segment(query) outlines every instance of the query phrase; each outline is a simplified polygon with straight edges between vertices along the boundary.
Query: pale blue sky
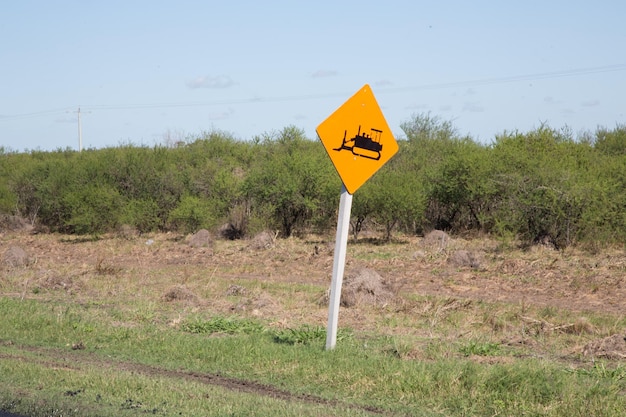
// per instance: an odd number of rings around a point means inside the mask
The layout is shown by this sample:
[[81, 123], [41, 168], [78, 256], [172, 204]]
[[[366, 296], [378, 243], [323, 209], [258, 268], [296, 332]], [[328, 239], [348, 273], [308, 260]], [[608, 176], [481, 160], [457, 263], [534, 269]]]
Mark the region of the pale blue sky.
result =
[[557, 129], [566, 125], [576, 132], [626, 123], [626, 24], [626, 3], [621, 1], [413, 1], [245, 1], [131, 0], [89, 1], [20, 1], [4, 2], [0, 16], [0, 145], [11, 150], [78, 148], [77, 108], [81, 108], [83, 147], [99, 148], [127, 143], [150, 145], [162, 143], [167, 135], [177, 140], [215, 129], [245, 140], [292, 125], [303, 129], [309, 138], [316, 138], [315, 127], [366, 83], [370, 84], [391, 129], [398, 138], [403, 134], [399, 126], [417, 112], [452, 120], [458, 131], [486, 144], [505, 130], [529, 131], [544, 122]]

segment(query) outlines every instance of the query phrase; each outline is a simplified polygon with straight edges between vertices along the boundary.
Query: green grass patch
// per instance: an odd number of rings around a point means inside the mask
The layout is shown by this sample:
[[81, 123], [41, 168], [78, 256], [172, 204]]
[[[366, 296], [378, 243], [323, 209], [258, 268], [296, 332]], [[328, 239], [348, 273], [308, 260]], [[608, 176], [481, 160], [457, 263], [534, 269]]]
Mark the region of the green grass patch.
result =
[[[507, 356], [507, 361], [483, 363], [473, 357], [506, 355], [504, 347], [480, 337], [455, 342], [390, 334], [345, 332], [333, 352], [324, 350], [325, 330], [320, 327], [302, 325], [291, 329], [277, 329], [260, 320], [219, 315], [208, 319], [185, 319], [175, 326], [130, 315], [121, 324], [110, 306], [48, 301], [23, 300], [4, 297], [0, 302], [0, 370], [0, 409], [36, 416], [53, 415], [160, 415], [211, 416], [215, 415], [344, 416], [400, 415], [423, 416], [514, 415], [539, 416], [622, 416], [626, 414], [626, 380], [623, 366], [607, 363], [584, 369], [575, 369], [560, 360]], [[432, 306], [443, 314], [444, 305], [452, 311], [452, 302]]]
[[287, 329], [278, 329], [273, 332], [273, 339], [275, 342], [293, 345], [298, 344], [310, 344], [316, 342], [323, 342], [326, 337], [326, 329], [318, 326], [311, 326], [305, 325], [296, 329], [289, 328]]
[[[276, 329], [271, 331], [273, 339], [276, 343], [281, 343], [290, 345], [305, 344], [317, 344], [318, 346], [326, 342], [325, 341], [327, 336], [327, 329], [319, 326], [304, 325], [298, 328]], [[345, 342], [352, 337], [352, 333], [348, 330], [344, 329], [338, 329], [336, 339], [338, 343]]]
[[459, 347], [459, 351], [465, 356], [470, 356], [474, 355], [481, 356], [493, 356], [497, 355], [501, 352], [501, 348], [500, 344], [489, 342], [471, 341]]
[[11, 385], [0, 385], [0, 410], [17, 413], [31, 417], [66, 416], [85, 417], [136, 416], [152, 415], [159, 416], [204, 416], [208, 417], [235, 416], [317, 416], [324, 415], [367, 416], [371, 414], [364, 410], [354, 409], [348, 406], [310, 402], [301, 402], [248, 392], [218, 385], [164, 375], [142, 374], [134, 370], [91, 368], [64, 368], [57, 363], [57, 369], [16, 360], [0, 360], [0, 374], [5, 375], [11, 371]]
[[181, 329], [189, 333], [204, 334], [224, 333], [225, 334], [236, 334], [240, 333], [247, 334], [256, 333], [264, 331], [264, 327], [260, 323], [247, 319], [231, 318], [218, 316], [207, 320], [196, 319], [182, 323]]

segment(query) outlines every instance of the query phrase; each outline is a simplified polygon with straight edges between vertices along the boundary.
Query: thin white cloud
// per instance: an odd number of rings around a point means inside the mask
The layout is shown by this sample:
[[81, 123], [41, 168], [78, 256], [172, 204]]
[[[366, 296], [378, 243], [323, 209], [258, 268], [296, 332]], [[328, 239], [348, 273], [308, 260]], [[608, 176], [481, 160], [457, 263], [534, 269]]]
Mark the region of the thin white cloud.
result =
[[598, 100], [588, 100], [583, 102], [580, 104], [584, 107], [595, 107], [600, 105], [600, 101]]
[[201, 76], [187, 82], [187, 87], [194, 89], [200, 88], [219, 89], [228, 88], [237, 84], [231, 77], [227, 75], [222, 75], [212, 76], [206, 75], [208, 76]]
[[477, 102], [465, 102], [462, 109], [463, 111], [472, 112], [481, 112], [485, 111], [485, 108]]
[[319, 78], [332, 77], [338, 75], [337, 71], [333, 70], [317, 70], [310, 76], [313, 78]]

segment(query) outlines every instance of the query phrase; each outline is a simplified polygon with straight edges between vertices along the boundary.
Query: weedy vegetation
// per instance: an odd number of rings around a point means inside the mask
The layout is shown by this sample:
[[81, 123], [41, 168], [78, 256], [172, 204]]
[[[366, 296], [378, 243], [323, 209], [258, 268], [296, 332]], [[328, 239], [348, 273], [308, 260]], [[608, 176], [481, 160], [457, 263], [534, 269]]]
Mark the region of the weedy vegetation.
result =
[[[626, 349], [615, 336], [626, 330], [626, 318], [619, 312], [568, 310], [567, 299], [553, 298], [553, 306], [526, 302], [522, 292], [509, 292], [518, 301], [495, 301], [488, 298], [465, 298], [445, 293], [447, 284], [430, 284], [433, 261], [454, 285], [493, 285], [499, 278], [492, 274], [510, 259], [485, 261], [482, 273], [448, 264], [438, 246], [428, 250], [421, 239], [406, 238], [403, 245], [349, 244], [349, 265], [375, 249], [395, 254], [365, 261], [395, 283], [394, 296], [381, 302], [357, 302], [341, 310], [337, 349], [325, 351], [327, 305], [320, 302], [327, 290], [332, 254], [316, 254], [317, 239], [291, 239], [276, 242], [271, 249], [249, 250], [247, 241], [217, 241], [210, 252], [203, 248], [190, 250], [183, 240], [152, 234], [153, 245], [145, 246], [146, 238], [122, 239], [114, 236], [76, 243], [55, 235], [7, 235], [8, 242], [30, 243], [41, 252], [37, 263], [21, 268], [5, 268], [1, 282], [0, 314], [7, 319], [0, 321], [0, 409], [32, 416], [178, 415], [201, 416], [215, 415], [462, 416], [470, 415], [621, 416], [626, 409], [626, 376], [623, 359]], [[71, 247], [73, 260], [87, 259], [85, 265], [71, 269], [57, 259]], [[102, 274], [102, 253], [117, 270]], [[414, 257], [415, 249], [431, 251], [429, 257]], [[137, 253], [150, 258], [144, 263], [137, 262]], [[535, 252], [536, 261], [550, 252]], [[522, 274], [544, 271], [522, 269]], [[504, 256], [495, 245], [494, 254]]]
[[621, 417], [626, 415], [626, 215], [626, 128], [622, 126], [579, 134], [543, 125], [530, 132], [504, 132], [487, 145], [458, 134], [450, 123], [428, 115], [417, 115], [403, 125], [399, 153], [354, 195], [337, 348], [325, 351], [327, 307], [340, 181], [321, 145], [293, 126], [243, 142], [223, 132], [205, 132], [174, 146], [137, 147], [16, 153], [0, 149], [0, 410], [28, 416], [426, 416], [594, 416]]

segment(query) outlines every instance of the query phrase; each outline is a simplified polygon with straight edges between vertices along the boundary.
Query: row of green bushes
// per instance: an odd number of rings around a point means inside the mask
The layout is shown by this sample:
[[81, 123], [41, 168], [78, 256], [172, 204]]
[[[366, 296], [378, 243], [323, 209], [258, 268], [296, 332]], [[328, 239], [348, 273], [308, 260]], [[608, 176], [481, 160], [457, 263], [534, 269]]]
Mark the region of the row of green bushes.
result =
[[[329, 232], [335, 227], [341, 182], [320, 142], [306, 138], [304, 132], [292, 126], [244, 141], [222, 132], [208, 132], [189, 139], [181, 146], [131, 146], [73, 151], [13, 153], [0, 149], [0, 213], [15, 214], [60, 233], [97, 234], [114, 230], [124, 224], [143, 232], [173, 230], [185, 233], [202, 228], [219, 229], [233, 239], [267, 228], [278, 229], [283, 237], [302, 232]], [[601, 128], [575, 137], [572, 132], [543, 125], [530, 132], [503, 132], [489, 144], [476, 143], [471, 137], [459, 135], [451, 123], [423, 113], [404, 123], [399, 153], [354, 194], [351, 224], [355, 238], [366, 226], [380, 231], [387, 240], [396, 232], [419, 234], [435, 228], [457, 232], [476, 232], [521, 239], [525, 243], [548, 242], [560, 248], [575, 244], [626, 243], [626, 126], [617, 125], [613, 130]]]

